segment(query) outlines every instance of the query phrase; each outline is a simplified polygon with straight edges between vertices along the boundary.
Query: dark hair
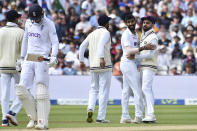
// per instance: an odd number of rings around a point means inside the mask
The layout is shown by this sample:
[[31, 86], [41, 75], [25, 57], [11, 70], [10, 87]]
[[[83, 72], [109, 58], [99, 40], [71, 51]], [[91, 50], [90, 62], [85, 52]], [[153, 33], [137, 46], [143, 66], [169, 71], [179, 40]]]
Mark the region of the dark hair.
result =
[[124, 20], [126, 24], [127, 19], [128, 20], [131, 19], [135, 19], [135, 17], [131, 14], [133, 13], [130, 13], [126, 15]]

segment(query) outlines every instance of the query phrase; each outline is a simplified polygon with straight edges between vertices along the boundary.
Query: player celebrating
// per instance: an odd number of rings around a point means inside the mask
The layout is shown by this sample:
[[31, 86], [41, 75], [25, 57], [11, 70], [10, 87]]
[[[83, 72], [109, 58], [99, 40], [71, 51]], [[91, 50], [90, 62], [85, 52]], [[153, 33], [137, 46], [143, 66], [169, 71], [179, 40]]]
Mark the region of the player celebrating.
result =
[[16, 60], [20, 58], [20, 57], [22, 42], [24, 31], [18, 27], [18, 19], [19, 19], [21, 15], [19, 14], [14, 10], [11, 10], [7, 12], [6, 18], [8, 22], [7, 22], [6, 26], [0, 29], [0, 64], [1, 84], [1, 96], [2, 116], [2, 127], [9, 126], [9, 124], [8, 119], [14, 125], [18, 125], [18, 123], [15, 117], [15, 116], [20, 110], [22, 106], [21, 102], [19, 100], [17, 96], [13, 101], [13, 103], [9, 111], [10, 98], [11, 78], [15, 78], [15, 83], [19, 83], [19, 75], [16, 70]]
[[[48, 88], [49, 84], [48, 65], [51, 66], [55, 65], [57, 62], [56, 56], [58, 52], [58, 44], [59, 44], [56, 32], [54, 23], [44, 16], [44, 13], [41, 7], [37, 4], [33, 4], [29, 9], [29, 18], [26, 22], [25, 28], [25, 32], [23, 40], [21, 58], [25, 60], [22, 65], [21, 78], [19, 85], [16, 86], [16, 92], [19, 97], [30, 120], [26, 128], [32, 128], [35, 126], [36, 129], [48, 129], [48, 118], [50, 110], [50, 102]], [[33, 85], [33, 81], [35, 81], [36, 89], [36, 93], [37, 104], [33, 97], [30, 93], [28, 87], [32, 87], [30, 86]], [[47, 64], [46, 59], [48, 57], [52, 47], [52, 51], [49, 63]], [[37, 126], [36, 124], [37, 121]]]
[[90, 68], [92, 81], [91, 79], [91, 87], [89, 93], [89, 99], [87, 115], [87, 122], [91, 123], [93, 121], [92, 117], [96, 103], [97, 97], [99, 93], [99, 107], [98, 116], [96, 122], [99, 123], [109, 123], [109, 120], [105, 120], [107, 104], [108, 100], [111, 81], [112, 69], [111, 57], [110, 55], [111, 39], [110, 34], [108, 30], [109, 26], [109, 22], [111, 18], [105, 15], [101, 15], [98, 20], [98, 24], [100, 25], [97, 29], [88, 35], [88, 36], [83, 42], [80, 47], [79, 56], [81, 67], [85, 66], [84, 65], [83, 61], [84, 57], [84, 53], [86, 48], [89, 44], [89, 54]]
[[142, 89], [145, 101], [145, 117], [143, 120], [143, 122], [155, 122], [156, 120], [156, 118], [154, 114], [154, 98], [152, 90], [152, 87], [153, 79], [157, 70], [157, 57], [156, 48], [158, 44], [158, 40], [157, 36], [154, 32], [152, 28], [155, 22], [155, 20], [153, 17], [149, 16], [141, 18], [142, 22], [143, 30], [144, 31], [141, 37], [140, 44], [140, 46], [143, 46], [149, 44], [155, 46], [155, 50], [148, 50], [140, 52], [140, 55], [136, 55], [136, 57], [134, 58], [141, 59], [141, 73]]
[[[121, 59], [120, 68], [123, 74], [123, 81], [122, 100], [122, 114], [121, 118], [120, 123], [130, 123], [132, 122], [139, 123], [142, 121], [143, 113], [143, 105], [140, 103], [143, 103], [142, 91], [140, 87], [139, 86], [139, 74], [137, 70], [137, 66], [134, 57], [135, 54], [143, 50], [148, 50], [154, 48], [153, 46], [149, 45], [148, 45], [141, 47], [138, 48], [138, 44], [139, 42], [137, 33], [135, 32], [135, 28], [136, 22], [135, 18], [132, 14], [128, 14], [125, 18], [125, 22], [128, 27], [123, 33], [121, 39], [121, 43], [123, 50], [123, 55]], [[134, 94], [135, 112], [135, 119], [132, 121], [129, 114], [128, 107], [129, 99], [131, 92], [132, 90]]]

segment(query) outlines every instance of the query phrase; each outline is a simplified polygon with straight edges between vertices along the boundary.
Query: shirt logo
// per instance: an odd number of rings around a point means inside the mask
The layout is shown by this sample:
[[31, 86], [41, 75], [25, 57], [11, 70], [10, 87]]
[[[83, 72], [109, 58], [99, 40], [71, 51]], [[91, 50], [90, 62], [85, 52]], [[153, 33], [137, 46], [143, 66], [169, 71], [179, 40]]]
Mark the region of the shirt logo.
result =
[[28, 32], [28, 36], [30, 37], [34, 37], [39, 38], [42, 36], [38, 33], [36, 33]]

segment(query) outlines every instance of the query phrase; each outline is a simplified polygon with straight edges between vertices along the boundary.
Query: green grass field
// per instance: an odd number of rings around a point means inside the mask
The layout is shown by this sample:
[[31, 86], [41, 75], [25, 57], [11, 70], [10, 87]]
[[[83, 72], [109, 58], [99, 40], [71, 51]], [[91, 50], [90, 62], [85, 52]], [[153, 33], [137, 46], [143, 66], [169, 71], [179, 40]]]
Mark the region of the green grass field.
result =
[[[51, 106], [50, 118], [49, 120], [51, 130], [53, 128], [65, 128], [86, 127], [123, 127], [128, 126], [126, 127], [133, 126], [149, 126], [150, 124], [121, 124], [119, 123], [121, 114], [121, 106], [116, 106], [112, 105], [114, 106], [108, 106], [107, 115], [106, 119], [110, 120], [112, 122], [109, 124], [98, 124], [94, 122], [95, 123], [86, 123], [86, 106]], [[152, 125], [150, 126], [171, 125], [197, 125], [197, 106], [185, 106], [179, 105], [181, 106], [169, 105], [164, 105], [162, 106], [155, 106], [155, 108], [157, 119], [157, 123], [151, 124]], [[17, 118], [19, 122], [19, 126], [15, 127], [13, 126], [6, 128], [0, 127], [0, 129], [24, 128], [25, 128], [28, 121], [28, 119], [23, 109], [22, 109], [18, 115]], [[133, 117], [134, 115], [134, 106], [130, 106], [130, 112], [132, 112], [131, 116]], [[94, 120], [96, 119], [98, 106], [97, 108], [96, 106], [96, 111], [94, 114]]]

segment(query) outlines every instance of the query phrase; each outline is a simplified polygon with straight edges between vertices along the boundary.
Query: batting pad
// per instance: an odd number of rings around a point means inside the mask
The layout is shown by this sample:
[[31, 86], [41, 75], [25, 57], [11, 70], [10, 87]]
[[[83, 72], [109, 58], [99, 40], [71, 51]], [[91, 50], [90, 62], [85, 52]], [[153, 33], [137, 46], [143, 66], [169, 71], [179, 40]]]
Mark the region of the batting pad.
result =
[[38, 123], [39, 123], [45, 126], [46, 127], [48, 127], [48, 118], [50, 110], [50, 104], [49, 97], [48, 88], [45, 84], [41, 83], [39, 83], [35, 86], [37, 86], [36, 91], [37, 105], [37, 109]]
[[16, 94], [19, 98], [22, 103], [25, 110], [28, 116], [31, 119], [35, 121], [37, 121], [37, 117], [36, 106], [35, 101], [33, 97], [29, 91], [24, 87], [20, 85], [16, 84]]

